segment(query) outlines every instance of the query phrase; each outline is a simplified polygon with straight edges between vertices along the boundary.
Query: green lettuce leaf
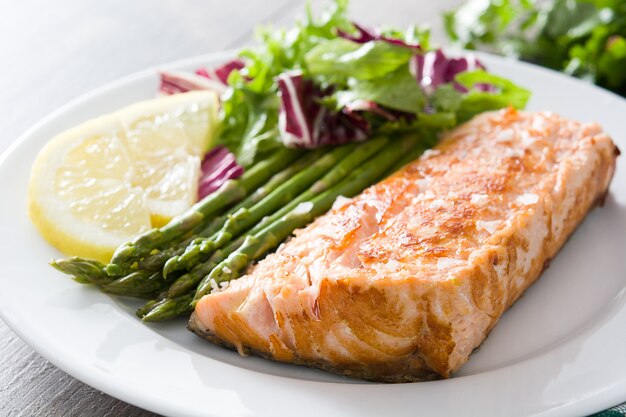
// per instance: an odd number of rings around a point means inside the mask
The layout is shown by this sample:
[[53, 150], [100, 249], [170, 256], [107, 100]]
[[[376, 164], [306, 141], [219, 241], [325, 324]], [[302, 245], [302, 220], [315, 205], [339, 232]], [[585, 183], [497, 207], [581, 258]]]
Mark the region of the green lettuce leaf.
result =
[[462, 93], [457, 90], [453, 85], [445, 84], [438, 87], [435, 91], [431, 99], [431, 106], [436, 110], [442, 112], [452, 113], [456, 112], [460, 109], [463, 98]]
[[255, 91], [255, 85], [246, 81], [239, 71], [233, 71], [229, 77], [228, 81], [231, 88], [223, 98], [221, 111], [222, 131], [219, 137], [219, 142], [234, 152], [240, 165], [248, 167], [258, 160], [257, 156], [282, 146], [278, 136], [277, 125], [279, 100], [275, 94]]
[[323, 77], [333, 83], [343, 83], [349, 77], [361, 80], [370, 80], [383, 77], [404, 65], [408, 65], [408, 61], [416, 53], [412, 49], [382, 41], [373, 41], [360, 44], [341, 38], [336, 38], [319, 44], [306, 54], [305, 58], [307, 73], [313, 77]]
[[355, 101], [360, 100], [370, 101], [386, 107], [390, 109], [411, 113], [417, 113], [423, 111], [426, 102], [424, 94], [421, 90], [413, 75], [409, 73], [408, 64], [391, 73], [377, 79], [364, 81], [356, 80], [348, 85], [347, 90], [341, 90], [334, 95], [336, 100], [337, 110]]
[[[486, 72], [482, 70], [461, 73], [456, 76], [455, 80], [469, 91], [462, 96], [458, 113], [459, 121], [463, 122], [480, 113], [486, 111], [494, 110], [509, 106], [517, 108], [524, 108], [530, 97], [530, 92], [523, 88], [506, 79]], [[487, 84], [497, 88], [498, 92], [479, 91], [473, 87], [478, 84]]]

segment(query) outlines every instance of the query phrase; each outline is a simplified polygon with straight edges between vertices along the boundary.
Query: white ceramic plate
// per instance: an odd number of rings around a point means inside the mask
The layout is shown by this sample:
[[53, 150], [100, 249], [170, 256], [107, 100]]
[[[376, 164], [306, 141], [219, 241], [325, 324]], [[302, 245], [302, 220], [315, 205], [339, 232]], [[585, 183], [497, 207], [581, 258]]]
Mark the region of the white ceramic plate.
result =
[[[557, 416], [589, 414], [626, 400], [626, 161], [620, 161], [605, 208], [593, 210], [539, 281], [506, 313], [484, 344], [454, 378], [441, 381], [395, 385], [369, 384], [302, 367], [275, 363], [254, 357], [242, 358], [238, 354], [207, 343], [185, 330], [185, 320], [150, 326], [141, 324], [132, 313], [137, 304], [104, 295], [93, 288], [77, 284], [46, 265], [49, 258], [61, 256], [41, 238], [26, 216], [26, 193], [30, 167], [38, 151], [51, 136], [82, 121], [154, 95], [158, 84], [153, 68], [110, 84], [78, 99], [50, 115], [24, 134], [0, 159], [0, 315], [28, 343], [57, 366], [86, 383], [120, 399], [161, 414], [181, 416], [395, 416], [423, 415], [434, 416], [476, 415], [485, 416]], [[550, 110], [578, 120], [600, 122], [622, 148], [626, 150], [626, 101], [597, 88], [544, 69], [489, 56], [481, 56], [491, 71], [508, 77], [533, 91], [530, 110]], [[213, 65], [227, 59], [226, 54], [199, 57], [169, 66], [173, 69], [192, 69], [201, 65]]]

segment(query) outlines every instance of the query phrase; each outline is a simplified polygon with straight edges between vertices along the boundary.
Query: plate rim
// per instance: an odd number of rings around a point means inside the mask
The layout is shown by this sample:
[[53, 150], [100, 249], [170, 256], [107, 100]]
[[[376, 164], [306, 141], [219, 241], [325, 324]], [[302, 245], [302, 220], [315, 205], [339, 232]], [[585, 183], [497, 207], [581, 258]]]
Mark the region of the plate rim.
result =
[[[177, 415], [183, 412], [187, 415], [195, 415], [194, 410], [181, 408], [148, 393], [143, 390], [128, 386], [122, 387], [115, 383], [115, 377], [106, 378], [102, 373], [85, 371], [72, 365], [71, 361], [59, 357], [58, 353], [38, 341], [35, 335], [30, 335], [21, 329], [19, 323], [13, 321], [11, 313], [0, 302], [0, 318], [26, 343], [47, 360], [70, 375], [83, 382], [118, 399], [154, 412]], [[101, 85], [73, 99], [46, 115], [26, 130], [0, 154], [0, 167], [15, 153], [17, 149], [37, 132], [72, 109], [109, 90], [132, 84], [138, 80], [156, 74], [158, 70], [169, 69], [180, 69], [194, 65], [200, 65], [230, 58], [235, 55], [237, 50], [225, 50], [186, 58], [140, 70]], [[573, 402], [554, 408], [540, 411], [540, 415], [564, 415], [569, 412], [591, 411], [608, 408], [626, 399], [626, 380], [619, 387], [608, 392], [599, 393], [592, 397]], [[625, 99], [609, 91], [555, 71], [528, 63], [480, 52], [472, 52], [478, 56], [488, 57], [488, 59], [511, 63], [535, 74], [548, 73], [574, 84], [579, 88], [595, 91], [607, 97], [626, 103]], [[623, 312], [625, 294], [618, 294], [613, 309], [618, 308]], [[509, 365], [512, 367], [519, 366], [534, 358], [534, 356]], [[583, 337], [586, 331], [571, 337], [575, 339]], [[314, 384], [334, 384], [326, 382], [305, 381]], [[481, 373], [480, 375], [487, 375], [497, 371], [497, 369]], [[267, 375], [271, 378], [285, 378], [275, 375]], [[469, 378], [469, 376], [457, 378], [457, 380]], [[539, 356], [546, 355], [550, 352], [543, 352]]]

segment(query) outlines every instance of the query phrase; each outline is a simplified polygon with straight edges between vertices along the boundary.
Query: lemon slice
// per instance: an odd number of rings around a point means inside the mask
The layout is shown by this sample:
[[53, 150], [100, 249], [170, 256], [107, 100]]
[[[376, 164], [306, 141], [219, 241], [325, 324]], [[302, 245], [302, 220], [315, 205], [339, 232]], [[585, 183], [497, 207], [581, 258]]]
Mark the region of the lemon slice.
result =
[[119, 245], [154, 227], [162, 225], [191, 206], [197, 200], [197, 188], [201, 156], [213, 145], [217, 124], [218, 98], [213, 92], [201, 91], [163, 97], [135, 104], [110, 114], [86, 122], [62, 133], [50, 140], [41, 151], [33, 165], [29, 187], [29, 213], [33, 222], [46, 239], [65, 254], [94, 258], [106, 262]]

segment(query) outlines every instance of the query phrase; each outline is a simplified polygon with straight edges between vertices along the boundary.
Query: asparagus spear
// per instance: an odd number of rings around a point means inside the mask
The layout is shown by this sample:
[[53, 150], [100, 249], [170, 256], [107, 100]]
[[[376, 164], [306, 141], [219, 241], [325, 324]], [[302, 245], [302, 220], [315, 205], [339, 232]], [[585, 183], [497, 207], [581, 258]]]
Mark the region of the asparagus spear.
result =
[[105, 265], [95, 260], [78, 257], [69, 258], [50, 261], [50, 265], [56, 269], [66, 274], [73, 275], [75, 280], [82, 283], [88, 283], [95, 284], [100, 286], [108, 284], [115, 279], [111, 277], [105, 272]]
[[169, 282], [165, 280], [160, 271], [155, 272], [149, 271], [136, 271], [126, 276], [118, 279], [102, 287], [103, 291], [111, 294], [128, 296], [140, 298], [149, 298], [154, 296], [165, 289]]
[[249, 208], [256, 204], [263, 199], [281, 185], [304, 169], [317, 159], [321, 154], [315, 151], [308, 151], [289, 166], [272, 176], [266, 183], [255, 190], [250, 194], [248, 198], [236, 206], [231, 211], [232, 214], [242, 208]]
[[399, 170], [407, 164], [413, 161], [417, 158], [424, 152], [425, 148], [420, 146], [416, 146], [415, 148], [407, 152], [404, 158], [400, 160], [389, 169], [383, 177], [386, 177], [391, 175]]
[[[193, 298], [194, 289], [201, 280], [221, 261], [230, 253], [239, 247], [243, 241], [243, 237], [223, 249], [216, 251], [208, 261], [195, 266], [192, 270], [178, 278], [170, 287], [169, 289], [161, 294], [158, 299], [149, 301], [136, 312], [137, 316], [147, 321], [152, 321], [152, 318], [157, 317], [161, 320], [175, 317], [181, 309], [179, 305], [184, 296], [190, 295]], [[155, 308], [159, 309], [158, 313], [148, 314]], [[168, 317], [168, 312], [175, 314]]]
[[197, 285], [216, 265], [227, 257], [231, 253], [241, 246], [246, 236], [242, 236], [232, 242], [225, 248], [218, 250], [210, 257], [208, 261], [203, 262], [195, 266], [187, 273], [179, 277], [170, 287], [166, 293], [166, 297], [177, 297], [185, 293], [190, 290], [193, 290]]
[[274, 174], [301, 155], [301, 151], [283, 148], [267, 159], [260, 162], [248, 170], [238, 179], [228, 181], [219, 189], [191, 207], [188, 211], [177, 217], [161, 228], [154, 229], [140, 236], [133, 241], [122, 245], [116, 251], [111, 262], [106, 268], [107, 273], [114, 276], [118, 276], [128, 274], [138, 267], [139, 260], [149, 254], [154, 250], [165, 247], [190, 232], [206, 223], [216, 215], [244, 198], [264, 183]]
[[380, 178], [409, 151], [416, 146], [418, 139], [410, 136], [398, 140], [393, 146], [388, 147], [354, 171], [339, 183], [308, 201], [302, 202], [294, 209], [256, 234], [247, 236], [243, 244], [212, 270], [201, 282], [194, 297], [194, 303], [216, 286], [223, 282], [238, 278], [241, 272], [251, 262], [258, 259], [268, 252], [276, 247], [296, 229], [305, 226], [317, 216], [329, 210], [337, 197], [341, 195], [350, 197], [355, 195]]
[[[338, 182], [369, 158], [385, 146], [389, 142], [387, 138], [379, 137], [359, 145], [346, 157], [341, 160], [337, 165], [305, 192], [294, 198], [290, 195], [284, 201], [283, 207], [273, 214], [263, 219], [262, 217], [269, 214], [269, 210], [265, 210], [262, 216], [250, 216], [237, 224], [238, 219], [234, 218], [235, 228], [227, 223], [219, 236], [208, 239], [200, 239], [189, 247], [181, 256], [168, 261], [164, 269], [164, 275], [180, 269], [189, 269], [194, 265], [205, 260], [205, 254], [222, 245], [220, 239], [231, 237], [256, 224], [247, 234], [253, 234], [261, 230], [267, 225], [277, 220], [297, 206], [301, 202], [306, 201]], [[258, 207], [254, 206], [250, 211], [254, 211]], [[262, 200], [259, 205], [263, 204]]]
[[191, 292], [175, 298], [167, 298], [155, 303], [152, 307], [149, 312], [142, 316], [142, 320], [147, 322], [158, 321], [163, 321], [191, 312], [192, 309], [191, 302], [193, 298], [193, 294]]
[[168, 259], [181, 254], [184, 253], [186, 247], [198, 237], [194, 236], [172, 246], [158, 251], [142, 259], [138, 263], [138, 270], [157, 271], [163, 268]]
[[161, 249], [154, 249], [151, 254], [141, 259], [138, 263], [138, 270], [161, 271], [168, 260], [173, 257], [183, 254], [188, 246], [200, 238], [205, 238], [211, 236], [221, 228], [229, 217], [225, 214], [217, 217], [212, 220], [209, 225], [197, 233], [190, 233], [190, 236], [180, 242], [173, 244], [172, 246]]
[[[75, 281], [85, 284], [89, 284], [108, 285], [113, 283], [117, 280], [123, 280], [127, 276], [117, 276], [106, 273], [106, 266], [98, 261], [79, 257], [73, 257], [55, 260], [50, 261], [51, 266], [62, 272], [73, 276]], [[172, 256], [183, 253], [188, 244], [198, 237], [196, 235], [178, 244], [160, 251], [156, 251], [140, 261], [138, 271], [148, 271], [155, 272], [160, 271], [167, 260]], [[199, 234], [201, 236], [209, 236], [216, 232], [222, 226], [226, 219], [224, 216], [224, 221], [220, 224], [210, 226]], [[138, 282], [139, 276], [149, 277], [152, 274], [143, 274], [134, 277], [133, 282]], [[118, 286], [120, 291], [125, 286]], [[120, 293], [116, 292], [119, 295], [125, 295]]]
[[227, 256], [224, 251], [218, 250], [212, 255], [210, 259], [197, 265], [188, 272], [177, 279], [170, 287], [167, 292], [167, 297], [176, 297], [192, 289], [220, 262]]
[[314, 162], [305, 169], [290, 178], [252, 207], [248, 208], [242, 208], [231, 215], [220, 231], [209, 239], [200, 239], [188, 247], [182, 255], [169, 259], [165, 265], [163, 272], [165, 276], [174, 271], [189, 269], [205, 259], [215, 250], [220, 248], [270, 214], [287, 204], [351, 153], [358, 149], [356, 142], [333, 149], [329, 152], [323, 149], [314, 151], [310, 154]]
[[158, 298], [160, 299], [151, 300], [149, 301], [136, 311], [136, 316], [141, 319], [151, 311], [163, 298], [163, 297]]
[[407, 164], [413, 161], [419, 157], [426, 149], [430, 147], [429, 145], [435, 145], [437, 138], [432, 134], [432, 138], [425, 138], [424, 136], [428, 134], [426, 132], [420, 135], [421, 139], [419, 143], [407, 152], [405, 156], [390, 168], [386, 175], [388, 176], [394, 173], [403, 167]]
[[[156, 292], [164, 289], [169, 284], [170, 280], [165, 280], [163, 276], [153, 274], [161, 269], [167, 260], [171, 257], [183, 253], [186, 246], [198, 237], [194, 236], [178, 244], [160, 251], [148, 256], [139, 262], [139, 270], [113, 281], [104, 288], [105, 291], [119, 295], [135, 296], [141, 298], [152, 296]], [[287, 168], [275, 175], [262, 187], [258, 189], [247, 198], [236, 206], [233, 210], [252, 206], [280, 184], [298, 172], [314, 159], [314, 153], [308, 153]], [[199, 236], [208, 236], [217, 231], [226, 220], [226, 216], [220, 216], [212, 221], [209, 226], [202, 231]]]

